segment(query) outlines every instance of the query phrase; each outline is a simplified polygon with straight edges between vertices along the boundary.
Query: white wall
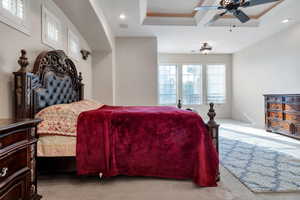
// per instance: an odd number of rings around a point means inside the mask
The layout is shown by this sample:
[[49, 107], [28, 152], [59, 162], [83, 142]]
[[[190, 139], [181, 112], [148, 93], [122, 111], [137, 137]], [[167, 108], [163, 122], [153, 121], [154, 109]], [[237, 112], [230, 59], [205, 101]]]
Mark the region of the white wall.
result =
[[[66, 15], [76, 23], [78, 29], [88, 42], [92, 50], [92, 93], [92, 97], [96, 100], [109, 105], [114, 105], [115, 101], [115, 37], [110, 25], [107, 20], [108, 13], [105, 13], [107, 5], [110, 2], [106, 0], [88, 0], [90, 1], [74, 0], [68, 1], [54, 0], [64, 11]], [[81, 12], [81, 13], [85, 13], [83, 18], [83, 15], [78, 13], [79, 7]]]
[[105, 9], [107, 0], [53, 0], [64, 12], [66, 16], [68, 16], [77, 27], [77, 28], [81, 34], [86, 40], [90, 46], [93, 51], [111, 51], [113, 44], [114, 40], [114, 36], [103, 11], [103, 7]]
[[[217, 118], [231, 118], [231, 109], [232, 85], [232, 81], [231, 77], [232, 73], [232, 55], [230, 54], [217, 54], [213, 55], [191, 54], [168, 54], [162, 53], [164, 54], [159, 54], [159, 63], [168, 64], [225, 64], [226, 66], [226, 98], [227, 96], [226, 104], [221, 105], [217, 105], [215, 106], [217, 114]], [[207, 104], [203, 104], [205, 105], [194, 106], [194, 110], [195, 109], [200, 113], [202, 117], [206, 118], [206, 115], [208, 111], [209, 107]]]
[[[13, 116], [13, 77], [12, 72], [17, 71], [19, 68], [17, 61], [20, 55], [20, 50], [25, 49], [27, 50], [30, 63], [29, 69], [31, 69], [33, 65], [36, 58], [41, 51], [46, 50], [52, 49], [41, 42], [41, 6], [42, 0], [30, 0], [30, 10], [29, 14], [30, 28], [31, 35], [29, 36], [10, 27], [0, 22], [0, 82], [0, 106], [1, 104], [0, 113], [0, 118], [8, 118]], [[78, 71], [82, 71], [85, 85], [85, 98], [92, 98], [92, 77], [91, 56], [88, 61], [84, 61], [81, 58], [79, 62], [75, 61]], [[80, 37], [81, 47], [89, 50], [90, 49], [88, 45], [82, 37]], [[67, 48], [67, 39], [63, 38], [65, 51]], [[62, 16], [67, 23], [71, 23], [68, 19]]]
[[300, 24], [297, 24], [284, 31], [283, 31], [272, 36], [267, 39], [256, 44], [235, 54], [233, 58], [233, 109], [232, 111], [234, 119], [240, 120], [252, 123], [253, 126], [262, 128], [264, 125], [264, 101], [263, 94], [274, 93], [300, 93], [300, 64]]
[[116, 105], [157, 105], [157, 39], [153, 37], [121, 37], [116, 39], [116, 67], [115, 71], [116, 75], [116, 92], [115, 90], [116, 98]]

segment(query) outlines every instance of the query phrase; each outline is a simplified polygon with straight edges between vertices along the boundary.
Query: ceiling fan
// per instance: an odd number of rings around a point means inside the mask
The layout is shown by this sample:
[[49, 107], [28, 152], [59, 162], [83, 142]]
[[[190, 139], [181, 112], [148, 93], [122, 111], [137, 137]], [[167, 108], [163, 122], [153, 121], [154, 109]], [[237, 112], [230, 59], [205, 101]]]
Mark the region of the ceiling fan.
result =
[[273, 2], [282, 1], [280, 0], [221, 0], [220, 2], [220, 6], [204, 6], [196, 7], [195, 9], [196, 11], [203, 10], [215, 9], [220, 10], [225, 10], [224, 12], [217, 14], [206, 24], [208, 25], [216, 21], [223, 16], [228, 13], [230, 13], [234, 15], [240, 22], [245, 23], [250, 20], [250, 17], [243, 12], [240, 8], [245, 8]]
[[212, 49], [212, 46], [211, 46], [206, 42], [202, 44], [204, 45], [201, 46], [200, 52], [206, 55], [207, 54], [212, 51], [213, 47]]

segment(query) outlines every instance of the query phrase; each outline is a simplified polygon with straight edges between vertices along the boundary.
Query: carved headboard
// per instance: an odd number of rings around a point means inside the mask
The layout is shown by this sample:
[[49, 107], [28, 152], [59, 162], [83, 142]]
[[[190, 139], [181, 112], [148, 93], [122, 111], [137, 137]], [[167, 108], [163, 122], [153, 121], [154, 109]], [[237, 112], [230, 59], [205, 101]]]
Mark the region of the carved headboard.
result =
[[60, 50], [43, 52], [36, 59], [32, 72], [27, 72], [26, 68], [29, 64], [26, 55], [26, 51], [22, 49], [21, 54], [22, 54], [18, 61], [21, 67], [21, 68], [18, 72], [14, 72], [15, 78], [15, 118], [19, 119], [26, 118], [34, 118], [35, 114], [44, 108], [53, 105], [75, 102], [83, 99], [84, 93], [84, 86], [82, 83], [82, 78], [81, 73], [78, 74], [75, 66], [71, 59], [68, 58], [64, 52]]

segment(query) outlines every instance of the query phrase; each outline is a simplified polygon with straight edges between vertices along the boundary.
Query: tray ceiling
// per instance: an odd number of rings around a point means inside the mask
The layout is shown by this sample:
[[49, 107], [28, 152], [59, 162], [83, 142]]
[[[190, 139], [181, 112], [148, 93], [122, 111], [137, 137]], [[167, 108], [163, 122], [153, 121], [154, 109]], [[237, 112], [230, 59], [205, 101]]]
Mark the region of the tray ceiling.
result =
[[148, 12], [165, 13], [189, 13], [193, 12], [193, 8], [197, 6], [199, 4], [199, 0], [189, 0], [177, 1], [175, 6], [174, 4], [174, 0], [149, 0], [148, 3], [148, 9], [147, 7]]
[[[205, 16], [208, 12], [214, 12], [216, 13], [221, 12], [216, 10], [210, 11], [205, 10], [201, 11], [194, 11], [194, 8], [198, 6], [209, 5], [219, 5], [220, 0], [188, 0], [184, 1], [164, 0], [165, 1], [157, 0], [147, 0], [147, 11], [146, 16], [144, 20], [144, 24], [155, 25], [180, 25], [195, 26], [200, 23]], [[252, 19], [257, 20], [283, 2], [283, 0], [258, 6], [242, 9]], [[227, 19], [228, 24], [236, 23], [236, 25], [241, 25], [232, 15], [228, 14], [222, 18]], [[256, 26], [259, 24], [251, 22], [252, 23], [248, 23], [248, 26]], [[179, 18], [190, 18], [190, 20], [185, 19], [185, 20]], [[214, 24], [211, 26], [218, 26], [218, 23]], [[173, 18], [177, 18], [176, 20]], [[222, 27], [224, 23], [223, 21]]]
[[[298, 14], [300, 9], [300, 0], [285, 0], [279, 3], [272, 3], [245, 9], [245, 13], [255, 17], [246, 24], [242, 24], [237, 20], [228, 16], [218, 21], [210, 26], [204, 26], [208, 22], [217, 11], [199, 11], [193, 16], [189, 17], [180, 15], [189, 14], [193, 14], [193, 9], [197, 4], [210, 5], [217, 5], [220, 0], [124, 0], [101, 0], [106, 2], [106, 6], [103, 8], [107, 16], [116, 36], [125, 37], [134, 37], [149, 36], [158, 38], [158, 51], [166, 53], [191, 53], [191, 51], [199, 49], [202, 42], [209, 42], [214, 48], [213, 53], [233, 53], [238, 51], [269, 36], [278, 32], [300, 21], [300, 15]], [[119, 17], [122, 12], [127, 16], [125, 20], [121, 20]], [[292, 19], [290, 23], [284, 24], [280, 22], [285, 19]], [[230, 32], [230, 25], [237, 25], [237, 27]], [[160, 12], [165, 16], [153, 16]], [[180, 14], [177, 16], [171, 16], [168, 14]], [[125, 24], [127, 26], [119, 26]]]

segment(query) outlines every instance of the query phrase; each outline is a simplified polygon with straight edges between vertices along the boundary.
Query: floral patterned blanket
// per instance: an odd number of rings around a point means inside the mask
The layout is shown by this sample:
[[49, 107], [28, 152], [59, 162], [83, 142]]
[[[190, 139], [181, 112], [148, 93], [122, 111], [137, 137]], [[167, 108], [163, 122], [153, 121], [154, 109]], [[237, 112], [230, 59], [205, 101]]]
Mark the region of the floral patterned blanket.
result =
[[97, 109], [104, 105], [92, 100], [84, 100], [68, 104], [61, 104], [50, 106], [44, 109], [37, 113], [35, 117], [43, 120], [38, 126], [37, 132], [39, 136], [50, 135], [67, 136], [76, 137], [77, 121], [78, 116], [82, 112]]

